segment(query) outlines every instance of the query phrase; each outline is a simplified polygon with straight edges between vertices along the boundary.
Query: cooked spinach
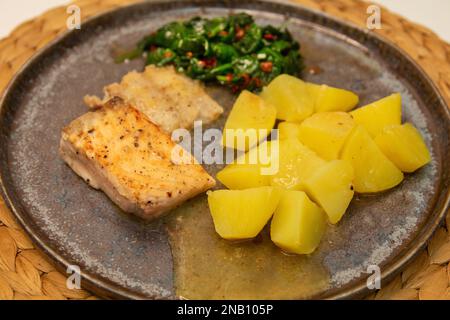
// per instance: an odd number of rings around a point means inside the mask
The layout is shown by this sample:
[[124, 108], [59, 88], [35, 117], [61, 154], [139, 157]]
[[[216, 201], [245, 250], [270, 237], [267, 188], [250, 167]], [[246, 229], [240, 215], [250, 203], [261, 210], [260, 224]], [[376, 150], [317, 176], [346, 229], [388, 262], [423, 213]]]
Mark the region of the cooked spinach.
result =
[[125, 53], [117, 58], [117, 62], [134, 59], [146, 54], [148, 64], [153, 64], [159, 66], [174, 65], [178, 72], [182, 72], [193, 78], [208, 82], [216, 82], [230, 87], [235, 91], [247, 90], [258, 91], [278, 75], [284, 73], [298, 76], [303, 68], [303, 59], [299, 51], [300, 47], [299, 43], [294, 40], [288, 30], [271, 26], [260, 26], [256, 24], [251, 16], [245, 13], [241, 13], [224, 17], [206, 19], [197, 17], [185, 22], [172, 22], [163, 26], [152, 34], [143, 38], [132, 51]]

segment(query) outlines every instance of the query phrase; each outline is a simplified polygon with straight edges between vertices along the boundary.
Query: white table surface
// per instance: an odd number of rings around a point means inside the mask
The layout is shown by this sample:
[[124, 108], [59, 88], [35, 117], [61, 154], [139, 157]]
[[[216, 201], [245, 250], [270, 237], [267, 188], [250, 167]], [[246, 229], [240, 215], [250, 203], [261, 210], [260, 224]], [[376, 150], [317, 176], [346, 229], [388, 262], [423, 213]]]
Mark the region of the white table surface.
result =
[[[450, 43], [450, 0], [375, 0], [374, 2], [382, 4], [391, 10], [400, 14], [408, 18], [413, 21], [420, 23], [428, 27], [437, 33], [442, 38]], [[0, 0], [0, 39], [6, 36], [12, 31], [14, 27], [26, 20], [34, 17], [53, 7], [67, 4], [69, 0]]]

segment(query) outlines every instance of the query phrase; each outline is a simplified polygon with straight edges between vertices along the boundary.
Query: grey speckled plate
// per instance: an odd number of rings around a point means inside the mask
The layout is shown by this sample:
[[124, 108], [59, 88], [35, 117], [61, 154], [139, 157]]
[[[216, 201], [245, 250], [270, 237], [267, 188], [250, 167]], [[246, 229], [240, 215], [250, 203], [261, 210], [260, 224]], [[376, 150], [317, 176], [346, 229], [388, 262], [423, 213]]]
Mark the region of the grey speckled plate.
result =
[[[433, 163], [407, 177], [399, 187], [380, 195], [355, 198], [341, 224], [329, 229], [316, 255], [330, 275], [329, 287], [313, 296], [324, 298], [348, 298], [366, 294], [365, 282], [367, 265], [381, 265], [383, 280], [391, 278], [422, 248], [444, 216], [449, 200], [449, 139], [450, 121], [447, 107], [429, 78], [401, 51], [376, 36], [316, 12], [292, 5], [262, 1], [233, 1], [216, 1], [147, 2], [122, 8], [94, 18], [83, 24], [81, 31], [70, 32], [46, 48], [29, 61], [9, 87], [2, 100], [0, 122], [0, 164], [2, 192], [17, 218], [38, 246], [63, 270], [69, 263], [81, 266], [86, 287], [106, 297], [139, 298], [175, 298], [172, 254], [164, 221], [146, 224], [121, 213], [103, 193], [91, 189], [66, 166], [57, 154], [61, 128], [86, 111], [81, 98], [86, 94], [100, 94], [104, 85], [116, 81], [133, 68], [142, 69], [142, 61], [119, 65], [113, 62], [113, 51], [118, 48], [130, 48], [141, 36], [174, 19], [186, 19], [195, 15], [216, 16], [244, 10], [254, 15], [258, 22], [279, 25], [286, 22], [296, 38], [302, 43], [302, 50], [308, 66], [318, 66], [324, 71], [318, 75], [306, 75], [307, 79], [353, 90], [359, 94], [363, 104], [394, 92], [401, 92], [403, 97], [404, 119], [413, 123], [421, 130], [432, 153]], [[216, 88], [211, 88], [211, 93], [228, 109], [231, 105], [233, 96]], [[213, 173], [219, 168], [207, 168]], [[219, 127], [224, 123], [219, 121], [215, 126]], [[196, 201], [204, 201], [201, 195]]]

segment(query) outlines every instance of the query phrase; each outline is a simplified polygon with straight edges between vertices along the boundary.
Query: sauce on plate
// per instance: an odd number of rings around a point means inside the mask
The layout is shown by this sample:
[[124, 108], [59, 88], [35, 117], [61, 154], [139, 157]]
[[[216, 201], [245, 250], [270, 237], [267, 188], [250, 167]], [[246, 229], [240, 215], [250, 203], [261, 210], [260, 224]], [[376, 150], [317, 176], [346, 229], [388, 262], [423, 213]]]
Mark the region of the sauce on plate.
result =
[[216, 234], [207, 204], [206, 197], [198, 197], [179, 208], [168, 219], [167, 224], [169, 232], [174, 262], [175, 286], [177, 297], [188, 299], [302, 299], [310, 297], [328, 287], [329, 283], [329, 276], [316, 255], [311, 256], [289, 255], [284, 253], [271, 242], [267, 226], [256, 239], [240, 242], [233, 242], [222, 239]]

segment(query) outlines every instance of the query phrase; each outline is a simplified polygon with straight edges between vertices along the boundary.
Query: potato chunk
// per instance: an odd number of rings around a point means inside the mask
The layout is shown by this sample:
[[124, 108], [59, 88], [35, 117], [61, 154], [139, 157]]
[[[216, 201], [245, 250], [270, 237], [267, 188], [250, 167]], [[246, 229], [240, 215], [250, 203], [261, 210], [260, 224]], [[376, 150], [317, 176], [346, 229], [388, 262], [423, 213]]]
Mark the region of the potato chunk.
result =
[[273, 214], [278, 205], [281, 195], [281, 190], [271, 187], [262, 187], [243, 190], [220, 190], [208, 193], [208, 201], [216, 232], [224, 239], [233, 240], [254, 238], [261, 231]]
[[269, 103], [275, 106], [277, 110], [277, 118], [282, 120], [296, 122], [300, 122], [310, 116], [314, 111], [314, 101], [305, 82], [295, 77], [289, 75], [283, 74], [274, 79], [267, 87], [266, 86], [260, 96]]
[[218, 173], [216, 177], [220, 182], [228, 188], [234, 190], [239, 190], [258, 187], [266, 186], [270, 186], [270, 176], [261, 174], [261, 167], [258, 165], [249, 165], [245, 164], [239, 165], [235, 164], [231, 164]]
[[401, 124], [401, 95], [397, 93], [350, 112], [356, 124], [362, 124], [365, 128], [374, 139], [379, 134], [380, 134], [384, 127], [391, 125]]
[[355, 125], [352, 117], [348, 113], [342, 112], [325, 112], [321, 113], [317, 113], [306, 119], [300, 126], [299, 138], [301, 142], [314, 151], [321, 157], [326, 160], [330, 160], [337, 159], [346, 139]]
[[430, 153], [419, 131], [410, 123], [407, 123], [403, 125], [394, 125], [385, 127], [383, 131], [375, 138], [375, 141], [384, 154], [403, 172], [413, 172], [431, 161]]
[[299, 139], [300, 137], [300, 124], [291, 122], [281, 122], [278, 126], [278, 137], [280, 140], [289, 139]]
[[344, 160], [333, 160], [317, 170], [304, 182], [305, 190], [309, 197], [322, 207], [327, 214], [330, 223], [335, 224], [339, 222], [346, 211], [353, 197], [354, 193], [352, 184], [354, 177], [354, 173], [353, 168], [349, 162]]
[[353, 109], [357, 105], [359, 101], [359, 97], [355, 94], [353, 92], [342, 89], [331, 87], [327, 85], [320, 85], [312, 83], [307, 83], [308, 89], [311, 95], [315, 102], [315, 112], [343, 111], [347, 112]]
[[280, 157], [279, 155], [279, 169], [277, 173], [271, 177], [271, 185], [274, 186], [280, 187], [287, 190], [303, 190], [304, 186], [303, 185], [304, 180], [326, 163], [324, 160], [319, 157], [312, 151], [296, 139], [279, 140], [280, 147], [279, 148]]
[[217, 179], [229, 189], [238, 190], [266, 186], [270, 186], [270, 176], [274, 174], [278, 169], [278, 141], [265, 141], [258, 146], [252, 149], [245, 154], [239, 157], [232, 163], [226, 166], [224, 169], [217, 173]]
[[373, 193], [387, 190], [399, 184], [403, 179], [403, 173], [385, 156], [366, 130], [361, 125], [357, 125], [353, 130], [348, 139], [343, 149], [341, 158], [345, 160], [350, 161], [354, 169], [355, 176], [354, 183], [355, 191], [361, 193]]
[[276, 108], [258, 96], [248, 91], [243, 91], [237, 99], [229, 115], [224, 128], [223, 141], [223, 145], [227, 147], [245, 151], [250, 149], [256, 145], [259, 141], [263, 140], [270, 134], [270, 130], [274, 127], [276, 119]]
[[277, 246], [290, 253], [303, 254], [310, 254], [317, 248], [326, 229], [326, 216], [322, 209], [313, 203], [303, 191], [284, 191], [279, 204], [276, 210], [271, 223], [271, 239]]

